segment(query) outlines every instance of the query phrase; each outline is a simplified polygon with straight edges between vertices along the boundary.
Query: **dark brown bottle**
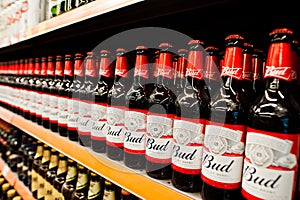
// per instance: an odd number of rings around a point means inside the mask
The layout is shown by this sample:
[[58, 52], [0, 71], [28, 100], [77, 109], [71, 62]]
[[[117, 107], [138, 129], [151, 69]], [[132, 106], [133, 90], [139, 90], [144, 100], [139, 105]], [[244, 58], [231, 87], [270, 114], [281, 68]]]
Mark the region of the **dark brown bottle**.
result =
[[123, 152], [124, 142], [123, 137], [124, 139], [124, 120], [125, 114], [124, 116], [125, 106], [125, 95], [128, 90], [130, 85], [129, 76], [129, 64], [127, 56], [127, 50], [123, 49], [124, 48], [120, 48], [116, 50], [115, 74], [114, 83], [108, 94], [107, 120], [108, 126], [106, 136], [106, 145], [107, 143], [106, 153], [109, 158], [113, 160], [123, 160], [124, 153]]
[[50, 114], [50, 127], [51, 131], [56, 132], [58, 132], [58, 121], [59, 109], [58, 105], [59, 101], [58, 93], [61, 83], [62, 85], [64, 74], [64, 59], [61, 55], [57, 55], [56, 57], [55, 64], [55, 76], [53, 80], [53, 81], [50, 82], [50, 88], [49, 86], [50, 94], [50, 105], [51, 109]]
[[50, 111], [51, 113], [50, 99], [51, 95], [50, 94], [50, 84], [54, 84], [53, 83], [55, 76], [55, 61], [53, 56], [48, 56], [47, 59], [47, 78], [43, 81], [42, 90], [42, 111], [42, 123], [43, 127], [49, 129], [50, 127]]
[[98, 81], [98, 76], [96, 62], [96, 57], [95, 53], [91, 52], [87, 52], [87, 55], [84, 63], [85, 75], [85, 79], [83, 84], [80, 89], [79, 94], [79, 116], [80, 114], [79, 120], [77, 124], [79, 137], [78, 140], [80, 144], [84, 146], [89, 147], [91, 146], [91, 130], [93, 123], [92, 118], [91, 120], [92, 107], [94, 100], [92, 99], [93, 89], [95, 88]]
[[[61, 190], [62, 192], [62, 186], [66, 180], [66, 178], [68, 170], [68, 165], [67, 158], [64, 154], [60, 153], [59, 156], [58, 168], [56, 172], [56, 174], [53, 181], [53, 185], [51, 197], [52, 197], [56, 200], [63, 200], [64, 197], [63, 196]], [[46, 196], [48, 196], [47, 194]]]
[[91, 131], [91, 144], [92, 150], [98, 153], [106, 153], [106, 133], [105, 131], [107, 127], [107, 119], [106, 119], [108, 91], [110, 90], [113, 84], [114, 78], [114, 62], [113, 64], [110, 51], [106, 50], [100, 50], [99, 71], [99, 75], [98, 82], [93, 92], [92, 97], [95, 103], [92, 106], [92, 115], [93, 125]]
[[211, 102], [214, 102], [214, 99], [218, 93], [220, 89], [221, 85], [220, 67], [219, 56], [220, 53], [219, 48], [218, 48], [214, 46], [209, 46], [205, 48], [206, 53], [205, 60], [205, 81], [208, 88], [210, 99]]
[[221, 75], [223, 80], [223, 84], [218, 93], [218, 95], [211, 104], [211, 109], [210, 118], [206, 125], [205, 132], [203, 151], [202, 170], [201, 175], [203, 182], [202, 195], [205, 200], [220, 199], [241, 199], [241, 178], [245, 141], [245, 126], [247, 114], [248, 112], [240, 101], [242, 73], [243, 65], [243, 52], [244, 37], [238, 34], [230, 34], [225, 39], [226, 45]]
[[37, 199], [42, 200], [44, 199], [46, 192], [45, 183], [47, 182], [45, 181], [47, 170], [48, 172], [50, 161], [52, 151], [54, 154], [55, 152], [55, 150], [52, 150], [51, 147], [45, 144], [44, 145], [43, 155], [38, 171], [38, 184], [37, 195]]
[[25, 65], [25, 59], [20, 59], [20, 63], [19, 64], [20, 68], [21, 72], [20, 70], [20, 76], [18, 80], [17, 78], [17, 80], [19, 87], [19, 115], [23, 116], [24, 110], [24, 84], [22, 84], [26, 81], [27, 77], [26, 75], [27, 73], [27, 69]]
[[263, 59], [264, 59], [263, 51], [260, 49], [255, 48], [254, 50], [253, 48], [252, 60], [252, 64], [253, 80], [253, 84], [252, 88], [253, 88], [254, 102], [261, 96], [264, 89], [263, 73], [264, 65]]
[[31, 184], [30, 191], [31, 191], [34, 198], [37, 198], [37, 193], [39, 184], [38, 179], [38, 175], [39, 167], [41, 163], [43, 155], [44, 146], [42, 142], [38, 140], [37, 143], [36, 152], [34, 156], [34, 159], [32, 163], [31, 176]]
[[[31, 143], [31, 144], [25, 152], [25, 156], [27, 159], [27, 165], [26, 163], [27, 167], [28, 165], [27, 176], [25, 174], [23, 182], [29, 189], [29, 190], [31, 189], [32, 181], [32, 168], [37, 148], [37, 141], [34, 137]], [[27, 178], [25, 181], [26, 176]], [[26, 172], [26, 167], [25, 170]]]
[[291, 53], [292, 47], [293, 31], [287, 28], [278, 28], [269, 33], [270, 41], [264, 77], [266, 84], [263, 95], [259, 99], [251, 108], [248, 123], [242, 183], [242, 193], [245, 198], [250, 199], [295, 199], [296, 195], [296, 185], [299, 167], [299, 141], [300, 137], [299, 132], [299, 114], [300, 108], [291, 90], [293, 82], [292, 74], [293, 64]]
[[21, 145], [22, 139], [22, 131], [19, 129], [14, 127], [13, 126], [9, 132], [10, 137], [9, 138], [7, 141], [7, 147], [6, 158], [7, 158], [6, 162], [10, 168], [13, 172], [17, 172], [17, 168], [18, 164], [22, 161], [22, 157], [18, 152], [19, 149]]
[[37, 81], [40, 80], [41, 68], [40, 58], [39, 57], [35, 57], [37, 58], [34, 58], [34, 76], [33, 78], [29, 80], [30, 84], [30, 96], [31, 94], [30, 101], [31, 101], [30, 106], [30, 119], [32, 122], [36, 122], [37, 103], [38, 94], [36, 90]]
[[52, 199], [53, 192], [54, 188], [53, 190], [54, 177], [55, 178], [58, 167], [59, 157], [59, 152], [54, 149], [51, 149], [51, 153], [49, 166], [47, 170], [45, 171], [43, 176], [44, 180], [44, 189], [42, 192], [43, 199], [48, 200]]
[[68, 169], [66, 179], [62, 186], [61, 190], [62, 196], [63, 194], [64, 199], [69, 199], [71, 200], [72, 194], [75, 191], [76, 187], [77, 180], [78, 176], [77, 167], [77, 163], [73, 160], [69, 158], [68, 159]]
[[88, 195], [83, 199], [88, 200], [102, 200], [104, 191], [104, 179], [99, 175], [91, 171], [90, 172], [90, 179]]
[[145, 169], [146, 160], [145, 158], [146, 126], [146, 122], [148, 105], [147, 90], [146, 92], [149, 75], [148, 66], [148, 48], [144, 46], [136, 46], [136, 54], [133, 84], [128, 91], [125, 97], [126, 106], [125, 115], [124, 148], [124, 162], [127, 167], [135, 169]]
[[23, 96], [23, 116], [24, 118], [29, 120], [30, 118], [30, 95], [28, 95], [28, 92], [30, 92], [30, 79], [34, 78], [33, 77], [34, 67], [33, 60], [34, 62], [33, 58], [26, 58], [25, 61], [24, 66], [25, 64], [25, 73], [26, 77], [23, 81], [22, 84], [24, 89]]
[[70, 93], [72, 96], [72, 100], [68, 102], [68, 106], [70, 109], [70, 116], [68, 119], [68, 138], [72, 141], [78, 141], [78, 138], [77, 123], [79, 119], [79, 92], [82, 85], [84, 83], [85, 75], [84, 64], [83, 66], [84, 55], [80, 53], [76, 53], [75, 55], [74, 62], [74, 77], [73, 82], [70, 87]]
[[41, 56], [41, 62], [40, 66], [41, 70], [39, 78], [36, 82], [35, 87], [35, 89], [38, 95], [36, 97], [36, 121], [38, 125], [42, 125], [42, 120], [43, 102], [43, 95], [42, 90], [43, 82], [47, 77], [47, 57], [43, 56], [42, 58]]
[[171, 161], [172, 153], [172, 132], [173, 120], [175, 112], [175, 95], [172, 93], [171, 88], [173, 76], [172, 57], [172, 45], [168, 43], [161, 43], [159, 46], [160, 50], [159, 55], [158, 62], [155, 66], [154, 72], [154, 76], [156, 79], [153, 89], [148, 99], [148, 103], [146, 143], [146, 171], [149, 176], [156, 179], [170, 179], [172, 175]]
[[185, 73], [186, 81], [183, 91], [177, 98], [175, 104], [176, 108], [176, 112], [173, 124], [173, 143], [172, 166], [173, 170], [172, 177], [172, 184], [177, 188], [183, 191], [190, 192], [199, 192], [202, 186], [202, 182], [200, 178], [203, 142], [205, 126], [208, 115], [207, 109], [201, 110], [209, 105], [204, 105], [199, 91], [204, 91], [205, 55], [203, 47], [203, 42], [199, 40], [193, 40], [189, 42], [190, 48], [188, 54], [186, 70], [186, 75]]
[[[73, 58], [70, 54], [66, 54], [64, 58], [65, 62], [64, 67], [64, 76], [62, 81], [58, 89], [58, 97], [59, 95], [58, 104], [59, 113], [58, 118], [58, 131], [60, 135], [66, 137], [68, 136], [67, 129], [67, 125], [68, 119], [70, 115], [70, 112], [72, 112], [71, 106], [68, 106], [69, 104], [72, 105], [72, 102], [69, 103], [69, 101], [72, 101], [72, 94], [70, 90], [70, 86], [72, 85], [74, 77], [74, 63]], [[70, 111], [68, 110], [71, 109]]]
[[74, 191], [72, 194], [71, 200], [80, 200], [84, 198], [88, 195], [89, 187], [90, 180], [89, 171], [87, 168], [80, 164], [79, 163], [77, 167], [78, 169], [78, 177], [75, 190]]

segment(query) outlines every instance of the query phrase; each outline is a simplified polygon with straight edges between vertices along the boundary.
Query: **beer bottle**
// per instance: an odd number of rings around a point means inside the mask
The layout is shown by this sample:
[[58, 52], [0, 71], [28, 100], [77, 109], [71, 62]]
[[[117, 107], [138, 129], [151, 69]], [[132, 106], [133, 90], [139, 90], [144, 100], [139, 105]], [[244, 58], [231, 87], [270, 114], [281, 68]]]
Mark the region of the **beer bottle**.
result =
[[71, 200], [79, 200], [87, 196], [88, 195], [90, 179], [89, 175], [89, 171], [87, 168], [80, 164], [77, 164], [78, 174], [78, 176], [75, 190], [74, 191], [72, 194]]
[[74, 192], [76, 188], [76, 186], [78, 176], [77, 167], [77, 163], [73, 160], [70, 158], [68, 158], [68, 169], [65, 182], [63, 184], [61, 190], [62, 196], [63, 194], [64, 199], [71, 199], [73, 191]]
[[96, 62], [96, 56], [94, 52], [87, 52], [87, 54], [86, 59], [84, 63], [85, 75], [85, 79], [83, 84], [80, 89], [79, 94], [79, 114], [80, 116], [79, 121], [77, 124], [79, 137], [78, 140], [80, 144], [84, 146], [89, 147], [91, 146], [91, 130], [93, 123], [93, 122], [91, 118], [92, 106], [94, 102], [92, 99], [93, 89], [95, 88], [98, 81], [98, 76]]
[[21, 155], [18, 154], [18, 149], [19, 149], [21, 145], [21, 141], [22, 131], [19, 129], [13, 126], [9, 132], [9, 133], [11, 137], [7, 140], [7, 150], [6, 154], [7, 160], [6, 162], [10, 168], [13, 172], [17, 172], [17, 167], [18, 163], [20, 163], [22, 159]]
[[51, 95], [50, 94], [50, 84], [54, 84], [53, 83], [55, 76], [55, 61], [53, 56], [48, 56], [47, 59], [47, 78], [43, 81], [42, 90], [43, 93], [42, 94], [43, 109], [42, 114], [42, 123], [43, 127], [49, 129], [50, 127], [50, 111], [51, 113], [50, 99]]
[[250, 199], [286, 199], [288, 200], [295, 199], [296, 191], [296, 180], [298, 175], [300, 135], [299, 134], [299, 105], [293, 95], [291, 84], [293, 80], [292, 76], [292, 65], [293, 63], [291, 54], [292, 48], [293, 31], [287, 28], [277, 28], [269, 33], [270, 41], [264, 76], [265, 83], [266, 85], [262, 95], [250, 109], [247, 132], [245, 154], [242, 181], [242, 193], [245, 198]]
[[116, 197], [116, 185], [110, 181], [109, 180], [105, 180], [104, 183], [104, 189], [103, 200], [114, 200], [118, 199]]
[[110, 51], [106, 50], [100, 50], [99, 73], [99, 78], [96, 87], [93, 92], [93, 98], [95, 102], [92, 106], [92, 114], [93, 124], [91, 132], [91, 144], [92, 150], [98, 153], [106, 153], [106, 133], [105, 131], [107, 127], [107, 118], [106, 120], [107, 104], [108, 92], [111, 88], [114, 80], [114, 64], [111, 59], [111, 55]]
[[42, 97], [43, 95], [42, 90], [43, 82], [47, 77], [47, 58], [48, 57], [45, 56], [41, 57], [41, 62], [40, 67], [41, 69], [39, 79], [38, 78], [35, 85], [35, 89], [37, 93], [36, 98], [36, 121], [38, 125], [42, 125], [42, 117], [43, 105], [43, 101]]
[[219, 67], [220, 67], [219, 54], [219, 48], [218, 48], [214, 46], [207, 46], [205, 49], [206, 53], [205, 60], [205, 81], [209, 91], [210, 101], [210, 103], [215, 101], [214, 100], [220, 89], [221, 85], [221, 79]]
[[172, 177], [172, 184], [177, 188], [183, 191], [192, 192], [198, 192], [201, 190], [202, 182], [200, 178], [203, 141], [206, 121], [208, 118], [207, 105], [204, 104], [205, 100], [202, 101], [201, 97], [205, 95], [199, 94], [205, 91], [204, 87], [205, 85], [204, 80], [205, 68], [205, 58], [203, 46], [204, 42], [200, 40], [191, 40], [189, 43], [190, 46], [188, 54], [186, 70], [186, 83], [183, 91], [177, 98], [175, 103], [176, 107], [176, 112], [173, 127], [173, 143], [172, 166], [173, 170]]
[[47, 170], [45, 171], [43, 175], [44, 181], [44, 195], [43, 195], [45, 200], [51, 200], [52, 198], [53, 192], [53, 188], [54, 178], [55, 178], [58, 167], [59, 153], [59, 152], [54, 149], [51, 149], [51, 153], [49, 166]]
[[49, 86], [50, 94], [50, 105], [51, 109], [50, 114], [50, 127], [51, 131], [56, 132], [58, 132], [58, 121], [59, 109], [58, 105], [59, 101], [58, 102], [59, 97], [58, 96], [58, 92], [59, 88], [62, 83], [64, 74], [64, 63], [63, 58], [61, 55], [57, 55], [56, 57], [55, 66], [55, 76], [53, 80], [53, 81], [50, 82], [50, 88]]
[[103, 199], [104, 186], [104, 182], [103, 178], [94, 172], [90, 171], [90, 180], [88, 194], [85, 200], [96, 200]]
[[[59, 159], [58, 168], [55, 176], [53, 179], [52, 183], [53, 183], [52, 193], [51, 197], [52, 196], [54, 200], [63, 200], [64, 196], [63, 198], [62, 191], [61, 193], [63, 183], [65, 182], [68, 170], [68, 167], [67, 158], [64, 154], [60, 153], [59, 154]], [[48, 197], [48, 193], [46, 196]], [[52, 175], [51, 178], [52, 180]]]
[[54, 150], [50, 149], [52, 148], [46, 144], [44, 144], [43, 156], [40, 164], [38, 170], [38, 178], [37, 176], [38, 181], [37, 198], [38, 199], [44, 199], [46, 192], [45, 183], [46, 173], [49, 168], [51, 154]]
[[106, 145], [107, 143], [106, 153], [108, 157], [113, 160], [123, 160], [124, 152], [123, 154], [124, 140], [124, 121], [125, 101], [124, 103], [126, 92], [128, 91], [130, 84], [128, 70], [129, 72], [129, 64], [127, 56], [127, 50], [119, 47], [116, 51], [115, 73], [114, 83], [108, 94], [107, 120], [108, 126], [106, 136]]
[[26, 68], [25, 72], [26, 77], [23, 82], [24, 91], [23, 94], [23, 116], [24, 118], [29, 120], [30, 118], [30, 99], [31, 95], [30, 86], [30, 81], [33, 77], [34, 68], [33, 59], [34, 58], [26, 58], [25, 61], [25, 68]]
[[41, 58], [37, 57], [35, 58], [34, 59], [34, 76], [33, 78], [29, 80], [30, 84], [31, 95], [30, 99], [31, 103], [30, 110], [30, 119], [32, 122], [36, 122], [37, 103], [37, 99], [39, 95], [36, 90], [37, 81], [41, 80], [40, 79], [41, 67], [40, 59]]
[[146, 117], [148, 105], [148, 101], [147, 97], [146, 88], [147, 81], [149, 77], [148, 66], [148, 48], [144, 46], [136, 46], [136, 54], [134, 74], [134, 79], [133, 83], [131, 87], [128, 91], [125, 97], [126, 106], [125, 115], [125, 122], [124, 145], [124, 161], [125, 165], [131, 168], [136, 169], [145, 169], [146, 160], [145, 157], [146, 126]]
[[[177, 54], [174, 54], [173, 61], [174, 77], [174, 93], [176, 96], [177, 97], [182, 92], [185, 85], [185, 77], [187, 58], [188, 50], [186, 49], [179, 49], [177, 52]], [[176, 61], [174, 61], [175, 58]]]
[[211, 104], [211, 109], [210, 118], [206, 125], [205, 132], [203, 152], [202, 169], [201, 175], [203, 182], [203, 189], [202, 187], [203, 198], [207, 200], [214, 199], [241, 199], [241, 179], [245, 141], [245, 134], [246, 112], [244, 105], [239, 101], [241, 92], [241, 84], [243, 68], [243, 52], [244, 37], [239, 34], [230, 34], [225, 39], [226, 45], [223, 65], [222, 68], [221, 76], [224, 82], [218, 93], [218, 95]]
[[68, 133], [68, 138], [72, 141], [78, 141], [78, 137], [77, 124], [79, 117], [79, 93], [80, 89], [84, 82], [85, 77], [84, 76], [85, 72], [83, 63], [84, 57], [84, 55], [80, 53], [76, 53], [75, 55], [74, 62], [74, 77], [73, 82], [70, 87], [70, 95], [72, 95], [72, 100], [68, 102], [68, 109], [70, 109], [70, 116], [67, 123], [68, 125], [68, 130], [67, 135]]
[[58, 105], [59, 112], [58, 119], [58, 131], [61, 136], [67, 137], [67, 122], [70, 115], [71, 110], [68, 109], [73, 107], [70, 106], [69, 108], [68, 104], [72, 105], [72, 102], [69, 103], [69, 101], [72, 101], [72, 94], [70, 91], [70, 87], [73, 82], [74, 75], [74, 71], [73, 58], [70, 54], [66, 54], [65, 56], [64, 73], [63, 81], [61, 83], [58, 89], [58, 96], [59, 94]]
[[41, 163], [43, 156], [44, 146], [42, 142], [38, 140], [37, 143], [36, 151], [34, 157], [34, 159], [32, 163], [31, 178], [31, 191], [33, 195], [34, 198], [37, 198], [37, 193], [39, 185], [38, 175], [39, 169], [39, 167]]
[[23, 116], [24, 114], [24, 90], [25, 92], [24, 84], [25, 80], [26, 82], [27, 76], [27, 66], [25, 64], [25, 57], [24, 59], [20, 59], [20, 63], [21, 75], [18, 81], [19, 83], [19, 104], [20, 108], [19, 115]]
[[172, 139], [172, 133], [173, 119], [175, 112], [175, 96], [169, 87], [172, 83], [173, 76], [172, 61], [172, 45], [168, 43], [161, 43], [159, 46], [160, 50], [159, 55], [158, 62], [155, 66], [154, 72], [154, 76], [156, 79], [154, 87], [148, 99], [148, 104], [147, 123], [146, 127], [147, 131], [146, 136], [146, 171], [149, 176], [156, 179], [170, 179], [172, 175], [171, 161], [173, 144]]
[[253, 50], [252, 59], [252, 63], [253, 81], [253, 87], [252, 85], [253, 91], [253, 95], [254, 103], [262, 93], [264, 88], [263, 75], [263, 67], [264, 69], [263, 63], [264, 65], [263, 58], [263, 51], [260, 49], [256, 48], [254, 49]]

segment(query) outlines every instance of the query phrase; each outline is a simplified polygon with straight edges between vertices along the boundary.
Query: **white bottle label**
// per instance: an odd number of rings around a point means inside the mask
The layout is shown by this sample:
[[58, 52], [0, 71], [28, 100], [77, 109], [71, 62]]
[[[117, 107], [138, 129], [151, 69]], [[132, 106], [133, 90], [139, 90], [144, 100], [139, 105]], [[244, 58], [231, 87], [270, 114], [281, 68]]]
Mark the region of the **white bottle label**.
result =
[[79, 120], [79, 101], [75, 100], [69, 100], [68, 103], [68, 109], [72, 111], [70, 111], [70, 116], [67, 123], [68, 123], [68, 129], [71, 130], [77, 130], [77, 124]]
[[58, 108], [59, 112], [58, 117], [58, 122], [60, 126], [65, 126], [65, 127], [67, 126], [67, 122], [69, 117], [68, 106], [68, 98], [67, 98], [62, 97], [58, 98]]
[[50, 96], [47, 94], [42, 94], [43, 109], [42, 116], [43, 120], [49, 120], [51, 108], [50, 107]]
[[202, 177], [203, 181], [215, 187], [227, 189], [235, 189], [240, 187], [241, 183], [241, 176], [242, 172], [243, 162], [245, 135], [245, 127], [241, 125], [233, 125], [227, 124], [217, 125], [213, 125], [210, 122], [206, 127], [204, 142], [203, 158], [202, 165]]
[[124, 131], [124, 109], [112, 107], [107, 107], [107, 124], [108, 122], [106, 139], [109, 145], [109, 143], [112, 143], [114, 146], [123, 147]]
[[146, 130], [147, 128], [146, 145], [146, 159], [153, 162], [162, 163], [171, 163], [173, 145], [172, 136], [172, 130], [173, 120], [169, 118], [161, 116], [152, 115], [148, 115], [147, 118], [147, 125]]
[[245, 197], [250, 198], [273, 199], [277, 200], [282, 199], [291, 200], [294, 198], [296, 187], [296, 177], [298, 165], [297, 160], [299, 158], [300, 138], [300, 134], [274, 133], [248, 128], [248, 131], [246, 141], [246, 146], [244, 164], [242, 183], [242, 192]]
[[50, 116], [50, 121], [53, 123], [57, 123], [58, 121], [58, 116], [59, 112], [58, 107], [58, 98], [57, 96], [51, 95], [50, 98], [50, 109], [51, 107]]
[[37, 93], [32, 91], [30, 93], [29, 91], [29, 95], [28, 93], [30, 99], [29, 102], [29, 108], [31, 113], [35, 114], [36, 112], [36, 97]]
[[142, 112], [130, 111], [125, 111], [125, 123], [124, 144], [124, 151], [131, 153], [142, 154], [146, 153], [145, 152], [146, 131], [146, 120], [147, 116], [146, 116], [145, 112], [141, 111]]
[[95, 104], [93, 104], [92, 114], [92, 118], [94, 122], [92, 128], [91, 132], [91, 136], [93, 140], [105, 140], [106, 136], [106, 134], [105, 130], [107, 130], [107, 124], [106, 120], [107, 106], [103, 105]]
[[41, 117], [42, 113], [42, 94], [41, 93], [37, 93], [36, 96], [36, 115], [39, 117]]
[[79, 121], [77, 125], [78, 127], [79, 134], [84, 135], [90, 135], [93, 122], [91, 118], [91, 106], [92, 104], [90, 103], [79, 101]]
[[197, 123], [184, 120], [179, 120], [175, 119], [173, 127], [173, 142], [174, 144], [172, 158], [172, 166], [174, 170], [184, 173], [189, 174], [200, 174], [202, 159], [204, 137], [204, 133], [205, 121], [200, 121]]

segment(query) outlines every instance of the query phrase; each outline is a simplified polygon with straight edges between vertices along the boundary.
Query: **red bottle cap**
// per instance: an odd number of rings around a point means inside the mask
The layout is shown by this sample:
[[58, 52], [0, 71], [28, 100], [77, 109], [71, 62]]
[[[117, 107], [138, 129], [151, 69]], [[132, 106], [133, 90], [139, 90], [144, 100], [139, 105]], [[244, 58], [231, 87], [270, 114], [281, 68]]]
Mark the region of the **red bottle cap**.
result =
[[87, 57], [85, 61], [85, 75], [88, 76], [92, 77], [96, 77], [96, 68], [97, 70], [96, 65], [96, 63], [95, 56], [93, 52], [87, 52]]
[[243, 53], [243, 72], [242, 76], [243, 80], [253, 81], [251, 80], [253, 80], [252, 69], [252, 51], [253, 45], [250, 43], [244, 43], [243, 46], [248, 49], [252, 49], [248, 52], [248, 51]]
[[292, 30], [288, 28], [279, 28], [275, 29], [269, 33], [270, 36], [276, 34], [294, 34]]

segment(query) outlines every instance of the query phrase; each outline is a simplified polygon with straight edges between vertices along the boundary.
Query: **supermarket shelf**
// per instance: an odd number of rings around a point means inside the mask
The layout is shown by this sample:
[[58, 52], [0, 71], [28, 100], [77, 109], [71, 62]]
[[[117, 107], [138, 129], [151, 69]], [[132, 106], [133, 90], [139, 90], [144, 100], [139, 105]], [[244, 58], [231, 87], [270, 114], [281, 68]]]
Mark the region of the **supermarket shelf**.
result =
[[0, 158], [0, 170], [3, 175], [10, 185], [12, 185], [20, 196], [24, 199], [28, 200], [32, 200], [36, 199], [32, 196], [32, 194], [29, 190], [18, 178], [16, 174], [12, 171], [11, 170], [7, 164], [6, 164], [4, 160]]
[[141, 198], [146, 199], [157, 199], [157, 195], [161, 199], [201, 199], [200, 193], [186, 193], [178, 190], [172, 186], [169, 180], [162, 181], [153, 179], [147, 176], [144, 171], [133, 170], [128, 168], [121, 162], [113, 161], [107, 158], [106, 155], [93, 152], [90, 148], [84, 147], [61, 136], [30, 121], [3, 108], [0, 108], [0, 118], [13, 125], [19, 128], [25, 132], [40, 140], [90, 169], [98, 173], [105, 178], [110, 180], [121, 187], [125, 188]]

